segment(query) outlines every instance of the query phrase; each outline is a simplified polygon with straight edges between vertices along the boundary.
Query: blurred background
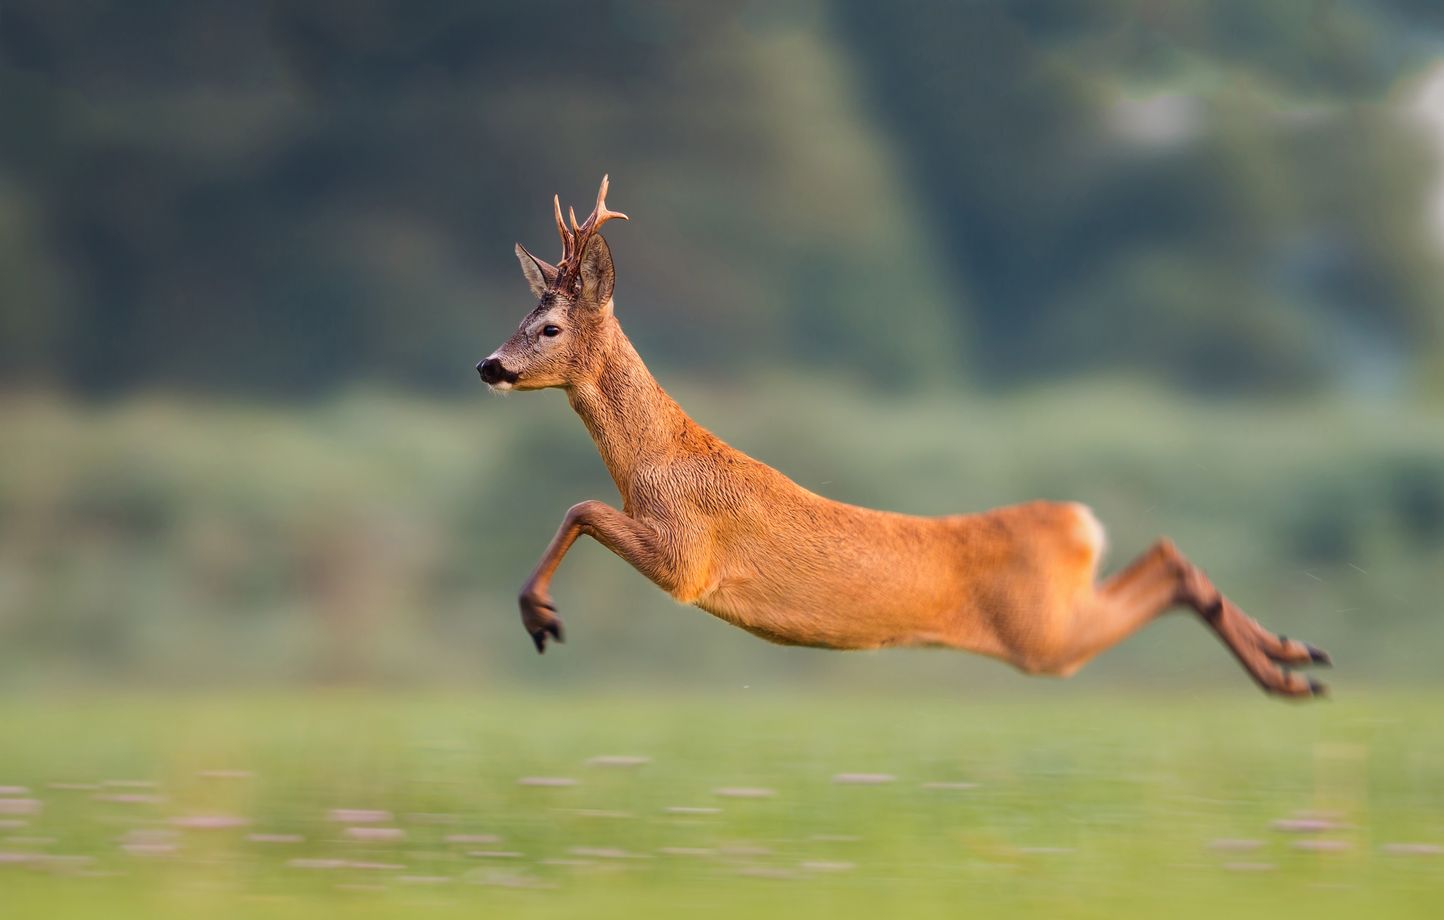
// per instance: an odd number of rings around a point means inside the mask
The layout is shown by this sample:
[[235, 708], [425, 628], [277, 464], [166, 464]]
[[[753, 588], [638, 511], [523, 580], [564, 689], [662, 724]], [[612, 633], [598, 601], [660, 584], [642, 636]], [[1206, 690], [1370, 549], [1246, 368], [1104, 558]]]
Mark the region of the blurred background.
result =
[[[1113, 567], [1167, 532], [1263, 623], [1331, 649], [1339, 684], [1437, 682], [1444, 616], [1444, 10], [1427, 0], [1024, 0], [1011, 4], [796, 0], [688, 5], [625, 0], [476, 3], [305, 0], [254, 4], [3, 0], [0, 24], [0, 688], [339, 685], [736, 688], [780, 686], [1062, 693], [978, 658], [922, 652], [846, 655], [775, 648], [671, 601], [597, 544], [579, 542], [553, 587], [571, 641], [539, 660], [518, 621], [513, 596], [570, 503], [616, 493], [561, 393], [490, 396], [471, 370], [533, 305], [510, 250], [516, 240], [553, 259], [550, 196], [589, 204], [603, 171], [630, 223], [608, 228], [618, 270], [617, 314], [660, 380], [702, 424], [817, 491], [848, 501], [931, 515], [1042, 497], [1087, 500], [1110, 528]], [[1081, 687], [1250, 687], [1221, 646], [1181, 616], [1147, 630], [1073, 679]]]

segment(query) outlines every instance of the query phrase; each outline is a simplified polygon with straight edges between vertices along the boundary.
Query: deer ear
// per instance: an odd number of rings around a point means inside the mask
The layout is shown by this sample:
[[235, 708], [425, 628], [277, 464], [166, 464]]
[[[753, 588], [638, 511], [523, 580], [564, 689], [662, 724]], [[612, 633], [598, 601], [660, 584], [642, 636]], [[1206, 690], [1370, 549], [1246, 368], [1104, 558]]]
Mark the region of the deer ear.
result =
[[614, 268], [609, 246], [599, 234], [592, 237], [582, 255], [579, 272], [583, 287], [582, 294], [585, 301], [599, 307], [606, 305], [612, 298], [614, 287]]
[[558, 268], [534, 256], [518, 242], [515, 247], [515, 252], [523, 273], [534, 295], [540, 297], [550, 286], [555, 280], [558, 274]]

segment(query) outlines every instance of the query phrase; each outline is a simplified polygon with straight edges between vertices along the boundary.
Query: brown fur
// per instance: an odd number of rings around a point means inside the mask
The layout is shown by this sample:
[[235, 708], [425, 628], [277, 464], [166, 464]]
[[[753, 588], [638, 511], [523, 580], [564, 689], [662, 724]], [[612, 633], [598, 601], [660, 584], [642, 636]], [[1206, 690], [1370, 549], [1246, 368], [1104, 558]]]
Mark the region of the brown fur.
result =
[[[518, 246], [518, 257], [540, 303], [494, 355], [521, 389], [561, 387], [591, 434], [623, 500], [621, 511], [594, 500], [572, 507], [519, 596], [523, 620], [539, 651], [563, 633], [549, 594], [550, 579], [577, 535], [591, 535], [677, 599], [776, 643], [839, 649], [933, 646], [978, 652], [1007, 662], [1028, 673], [1067, 675], [1172, 606], [1192, 607], [1265, 691], [1299, 698], [1319, 694], [1323, 686], [1282, 666], [1329, 662], [1323, 651], [1269, 633], [1231, 603], [1165, 539], [1109, 580], [1096, 581], [1105, 534], [1090, 510], [1081, 504], [1038, 501], [974, 514], [924, 518], [847, 505], [817, 495], [729, 445], [694, 422], [652, 377], [614, 317], [612, 298], [614, 271], [606, 240], [592, 234], [581, 251], [576, 296], [553, 286], [556, 271]], [[549, 325], [561, 330], [554, 337], [541, 334]]]

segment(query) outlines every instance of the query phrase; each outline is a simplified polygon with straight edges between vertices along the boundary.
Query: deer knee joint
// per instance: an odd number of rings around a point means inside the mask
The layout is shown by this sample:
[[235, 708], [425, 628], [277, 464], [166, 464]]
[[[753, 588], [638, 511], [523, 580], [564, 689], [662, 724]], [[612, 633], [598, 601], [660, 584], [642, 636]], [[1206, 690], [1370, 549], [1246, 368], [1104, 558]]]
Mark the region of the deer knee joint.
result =
[[566, 513], [565, 518], [567, 522], [578, 525], [584, 529], [590, 524], [591, 520], [598, 510], [607, 507], [604, 503], [597, 500], [585, 500], [570, 507]]
[[1188, 563], [1175, 543], [1167, 537], [1162, 537], [1155, 541], [1150, 548], [1151, 554], [1159, 558], [1172, 570], [1177, 574], [1181, 575], [1188, 566]]
[[1192, 606], [1206, 619], [1213, 620], [1219, 616], [1223, 605], [1223, 598], [1203, 571], [1186, 558], [1172, 541], [1167, 538], [1162, 538], [1154, 544], [1154, 551], [1165, 561], [1177, 580], [1175, 602]]

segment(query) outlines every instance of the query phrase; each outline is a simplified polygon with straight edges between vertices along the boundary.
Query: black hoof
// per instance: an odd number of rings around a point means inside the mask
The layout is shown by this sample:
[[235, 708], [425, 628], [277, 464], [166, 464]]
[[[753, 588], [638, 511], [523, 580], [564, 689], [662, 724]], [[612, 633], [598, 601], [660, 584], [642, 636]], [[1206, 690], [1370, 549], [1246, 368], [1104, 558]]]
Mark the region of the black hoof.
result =
[[549, 622], [539, 630], [530, 634], [539, 654], [544, 654], [548, 636], [552, 637], [559, 643], [565, 642], [561, 621], [557, 619]]

